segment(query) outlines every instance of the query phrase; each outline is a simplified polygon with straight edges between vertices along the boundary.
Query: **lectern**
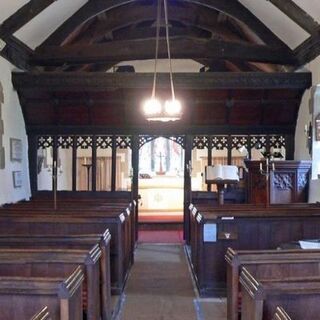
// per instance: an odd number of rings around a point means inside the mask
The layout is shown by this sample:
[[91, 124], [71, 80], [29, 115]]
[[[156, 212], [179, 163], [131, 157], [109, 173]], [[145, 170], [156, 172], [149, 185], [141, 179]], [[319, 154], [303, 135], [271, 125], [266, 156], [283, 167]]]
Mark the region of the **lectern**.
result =
[[217, 165], [215, 166], [207, 166], [205, 172], [206, 183], [209, 184], [216, 184], [217, 186], [218, 198], [218, 205], [223, 205], [224, 203], [224, 191], [225, 185], [232, 184], [237, 184], [239, 181], [238, 169], [237, 166], [225, 165]]

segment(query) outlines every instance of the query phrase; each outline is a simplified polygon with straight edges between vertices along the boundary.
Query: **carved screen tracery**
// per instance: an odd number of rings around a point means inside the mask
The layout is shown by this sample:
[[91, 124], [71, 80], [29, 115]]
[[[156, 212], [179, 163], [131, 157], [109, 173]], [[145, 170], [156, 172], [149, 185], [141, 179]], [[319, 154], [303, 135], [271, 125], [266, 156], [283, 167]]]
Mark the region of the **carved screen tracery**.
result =
[[57, 170], [57, 191], [72, 191], [72, 182], [73, 178], [72, 174], [73, 170], [73, 154], [74, 136], [57, 136], [57, 160], [58, 158], [57, 165], [58, 165]]
[[111, 191], [112, 167], [112, 154], [113, 136], [106, 136], [102, 135], [96, 137], [96, 154], [97, 158], [96, 167], [96, 191]]
[[2, 105], [4, 102], [4, 97], [3, 88], [1, 82], [0, 83], [0, 169], [4, 169], [5, 167], [5, 150], [3, 144], [4, 125], [4, 123], [2, 119]]
[[53, 158], [54, 136], [45, 135], [43, 136], [39, 136], [37, 140], [37, 182], [38, 190], [42, 190], [51, 191], [52, 189], [52, 176], [53, 162]]

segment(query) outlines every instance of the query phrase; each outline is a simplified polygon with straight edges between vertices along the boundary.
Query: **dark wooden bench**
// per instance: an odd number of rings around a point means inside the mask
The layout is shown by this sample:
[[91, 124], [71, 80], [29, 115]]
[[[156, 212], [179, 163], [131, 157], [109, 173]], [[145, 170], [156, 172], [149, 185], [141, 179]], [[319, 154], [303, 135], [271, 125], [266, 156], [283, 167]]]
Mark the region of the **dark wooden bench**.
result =
[[57, 210], [55, 210], [49, 206], [43, 205], [26, 204], [22, 205], [17, 204], [6, 206], [0, 210], [0, 213], [5, 215], [10, 213], [13, 216], [21, 215], [28, 216], [26, 215], [47, 214], [51, 214], [55, 215], [59, 214], [83, 217], [109, 217], [115, 215], [119, 216], [120, 215], [126, 217], [123, 221], [123, 241], [124, 259], [125, 268], [129, 269], [134, 260], [134, 250], [135, 246], [134, 229], [134, 214], [132, 210], [133, 206], [128, 204], [120, 204], [96, 205], [90, 201], [88, 205], [87, 202], [76, 202], [72, 201], [70, 206], [70, 202], [61, 203]]
[[239, 304], [239, 298], [240, 288], [239, 281], [241, 269], [245, 267], [248, 270], [254, 275], [262, 279], [285, 278], [301, 276], [320, 276], [320, 250], [282, 250], [238, 251], [229, 248], [225, 256], [227, 263], [227, 312], [229, 320], [238, 320], [239, 316], [238, 308]]
[[[201, 296], [221, 296], [226, 295], [226, 270], [224, 256], [229, 246], [237, 250], [262, 250], [275, 249], [283, 243], [305, 239], [320, 238], [320, 206], [291, 206], [274, 206], [265, 208], [241, 205], [236, 208], [229, 205], [226, 209], [222, 208], [199, 209], [206, 207], [201, 207], [194, 209], [190, 205], [190, 217], [192, 234], [190, 246], [191, 252], [192, 269], [195, 275], [196, 281]], [[209, 234], [212, 238], [204, 236]], [[208, 233], [203, 232], [209, 229]]]
[[52, 319], [49, 312], [48, 308], [47, 306], [43, 308], [33, 316], [30, 320], [52, 320]]
[[6, 248], [9, 249], [31, 249], [38, 248], [72, 249], [83, 249], [90, 250], [97, 244], [99, 244], [101, 250], [100, 269], [100, 273], [101, 277], [100, 282], [101, 302], [102, 308], [103, 319], [111, 319], [112, 314], [111, 297], [110, 268], [110, 234], [108, 230], [103, 235], [69, 235], [63, 236], [53, 235], [49, 236], [43, 235], [0, 235], [0, 249]]
[[289, 316], [286, 312], [282, 307], [277, 307], [276, 311], [272, 319], [273, 320], [293, 320], [293, 319], [289, 317]]
[[99, 234], [105, 232], [108, 228], [111, 234], [110, 251], [111, 277], [112, 293], [117, 294], [121, 294], [129, 268], [127, 262], [124, 236], [126, 216], [122, 213], [118, 214], [111, 214], [102, 216], [86, 215], [82, 215], [62, 212], [56, 213], [52, 212], [47, 214], [27, 212], [16, 213], [12, 212], [0, 212], [0, 233], [5, 235], [10, 234], [25, 234], [35, 235], [39, 234], [58, 235], [64, 235]]
[[[96, 212], [100, 211], [101, 212], [109, 208], [128, 210], [129, 222], [130, 224], [128, 232], [130, 232], [130, 239], [128, 239], [128, 244], [131, 250], [131, 257], [132, 263], [134, 258], [133, 251], [135, 247], [136, 240], [137, 210], [137, 205], [136, 201], [125, 198], [98, 199], [86, 198], [72, 198], [64, 197], [57, 202], [57, 210], [77, 210], [81, 211], [89, 209]], [[5, 206], [5, 209], [23, 210], [27, 209], [38, 210], [53, 210], [53, 203], [52, 199], [48, 200], [49, 199], [36, 198], [35, 200], [19, 202], [13, 205], [11, 204]]]
[[101, 300], [100, 289], [100, 273], [99, 262], [101, 255], [101, 250], [97, 244], [88, 253], [88, 250], [70, 249], [4, 249], [0, 248], [0, 276], [13, 277], [17, 276], [22, 277], [47, 277], [51, 278], [58, 277], [64, 277], [70, 274], [70, 272], [80, 265], [84, 273], [85, 279], [83, 286], [83, 306], [88, 320], [96, 320], [103, 316], [102, 312], [106, 307], [102, 305], [103, 301]]
[[293, 319], [319, 319], [320, 309], [320, 277], [309, 277], [284, 279], [262, 280], [255, 277], [245, 268], [243, 268], [240, 277], [240, 282], [242, 286], [242, 299], [241, 320], [267, 320], [272, 319], [278, 305], [283, 306]]
[[[83, 318], [81, 303], [81, 289], [84, 276], [80, 266], [65, 278], [16, 277], [6, 277], [0, 276], [0, 304], [1, 320], [14, 320], [31, 319], [34, 315], [43, 305], [47, 306], [53, 320], [82, 320]], [[51, 319], [44, 313], [42, 317], [37, 317], [32, 319]]]

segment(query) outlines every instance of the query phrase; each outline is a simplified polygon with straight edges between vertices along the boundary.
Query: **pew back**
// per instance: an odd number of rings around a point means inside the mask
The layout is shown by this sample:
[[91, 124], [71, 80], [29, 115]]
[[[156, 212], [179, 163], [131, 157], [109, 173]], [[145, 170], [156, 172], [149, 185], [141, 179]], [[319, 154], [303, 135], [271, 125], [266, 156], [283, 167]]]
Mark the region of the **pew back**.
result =
[[242, 293], [242, 305], [241, 320], [267, 320], [272, 319], [278, 305], [283, 306], [293, 319], [318, 319], [320, 311], [320, 306], [319, 302], [320, 296], [320, 277], [309, 277], [274, 280], [260, 280], [252, 275], [249, 271], [244, 268], [241, 273], [240, 281], [243, 288]]
[[69, 275], [72, 270], [80, 264], [85, 276], [83, 295], [83, 302], [87, 315], [88, 319], [92, 320], [100, 318], [102, 312], [100, 290], [100, 276], [99, 261], [101, 254], [98, 245], [93, 247], [90, 251], [86, 250], [66, 249], [4, 249], [0, 248], [0, 276], [12, 277], [16, 276], [23, 277], [47, 277], [54, 278]]
[[87, 252], [98, 244], [101, 250], [100, 269], [100, 288], [103, 319], [111, 319], [112, 314], [111, 297], [110, 268], [110, 235], [107, 230], [103, 235], [90, 235], [68, 236], [44, 236], [34, 235], [28, 236], [24, 235], [14, 235], [0, 236], [0, 249], [4, 249], [8, 248], [13, 249], [33, 249], [38, 248], [47, 249], [51, 248], [60, 249], [86, 249]]
[[31, 320], [52, 320], [52, 319], [49, 312], [48, 308], [47, 306], [43, 308], [33, 316]]
[[277, 279], [302, 276], [320, 276], [320, 250], [308, 250], [304, 251], [300, 250], [283, 250], [241, 251], [236, 251], [230, 248], [228, 248], [225, 258], [227, 262], [227, 307], [228, 319], [233, 320], [238, 320], [238, 305], [240, 288], [239, 285], [239, 277], [241, 268], [245, 268], [260, 279]]
[[276, 312], [274, 315], [272, 320], [292, 320], [286, 312], [282, 307], [277, 307]]
[[76, 268], [73, 273], [64, 279], [60, 278], [42, 278], [36, 277], [32, 278], [14, 277], [0, 277], [0, 300], [1, 320], [13, 320], [30, 319], [40, 307], [46, 304], [53, 320], [82, 320], [81, 289], [81, 285], [84, 277], [81, 268]]

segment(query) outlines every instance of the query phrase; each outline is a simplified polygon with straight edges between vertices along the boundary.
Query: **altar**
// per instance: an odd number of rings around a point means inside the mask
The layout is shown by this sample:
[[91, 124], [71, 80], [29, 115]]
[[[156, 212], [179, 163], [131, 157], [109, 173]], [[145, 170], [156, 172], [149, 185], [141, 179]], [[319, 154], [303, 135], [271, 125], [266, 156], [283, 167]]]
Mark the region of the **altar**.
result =
[[141, 197], [139, 211], [139, 216], [158, 217], [163, 216], [163, 218], [169, 220], [175, 217], [182, 222], [183, 212], [184, 181], [183, 177], [171, 176], [162, 175], [164, 176], [154, 176], [148, 179], [139, 179], [139, 193]]

